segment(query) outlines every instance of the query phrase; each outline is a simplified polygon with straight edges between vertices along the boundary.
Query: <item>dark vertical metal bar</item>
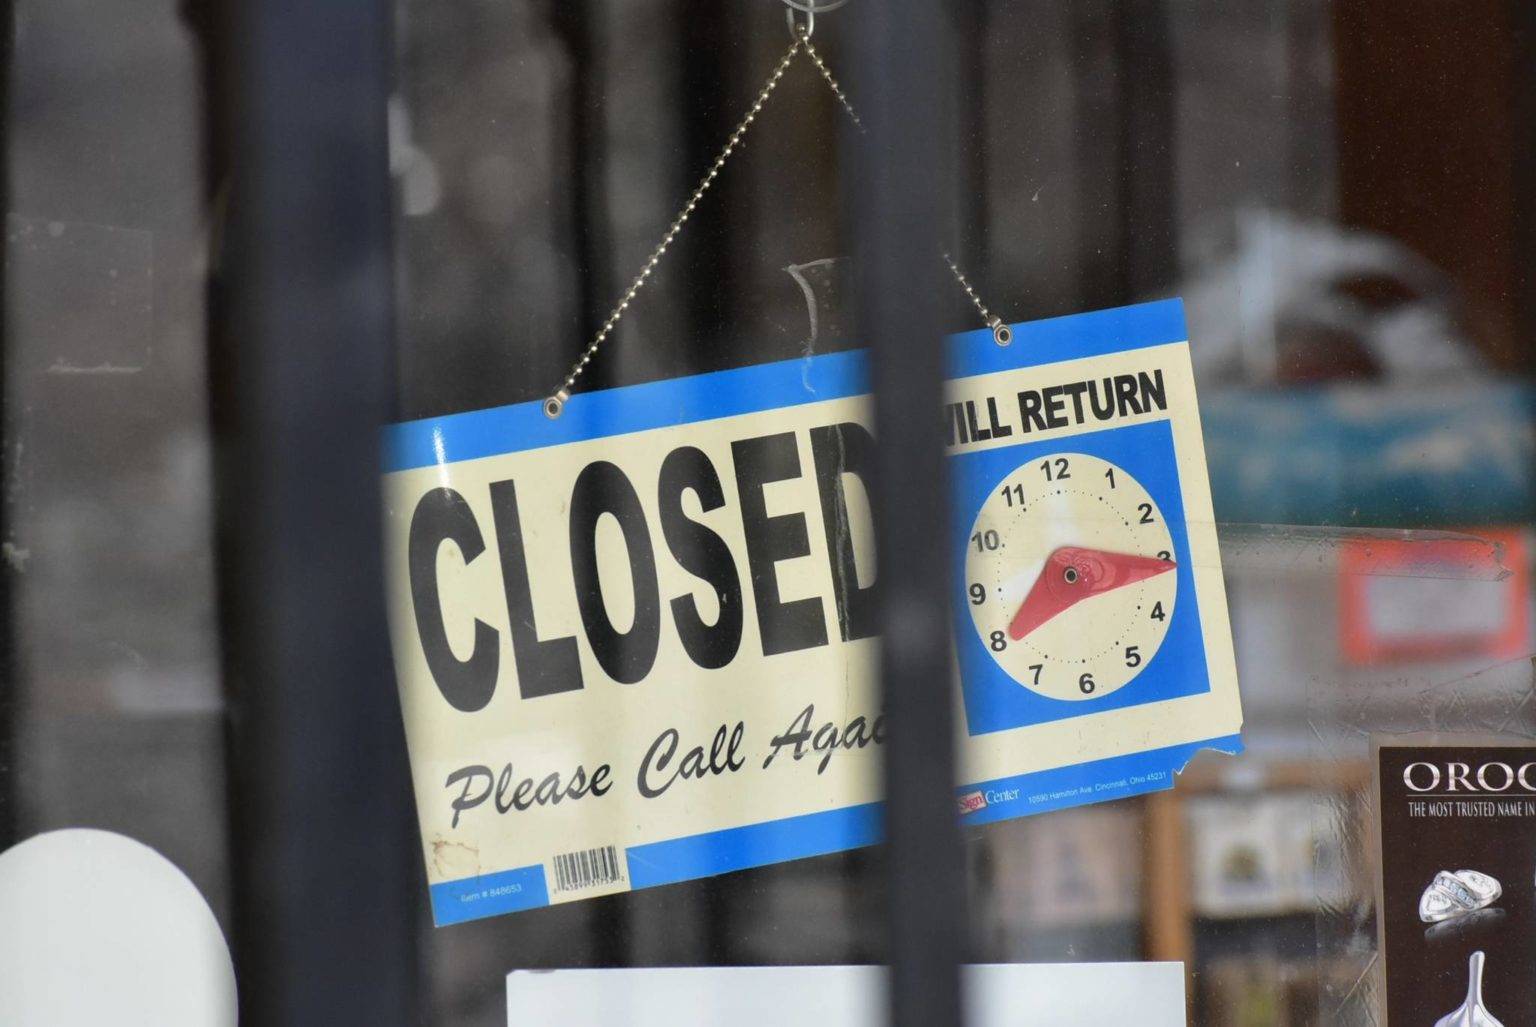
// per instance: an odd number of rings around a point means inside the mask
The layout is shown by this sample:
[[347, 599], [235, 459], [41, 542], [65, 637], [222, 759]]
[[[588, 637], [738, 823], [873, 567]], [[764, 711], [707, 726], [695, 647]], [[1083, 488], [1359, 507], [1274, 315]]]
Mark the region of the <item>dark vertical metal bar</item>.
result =
[[[19, 841], [16, 804], [20, 792], [15, 744], [18, 721], [21, 714], [13, 632], [15, 592], [8, 569], [0, 573], [0, 852]], [[0, 401], [4, 405], [0, 423], [0, 451], [4, 480], [0, 495], [0, 538], [9, 540], [12, 521], [12, 477], [20, 471], [14, 437], [20, 423], [16, 413], [5, 400], [12, 362], [12, 343], [9, 284], [4, 261], [0, 261], [0, 297], [4, 297], [6, 309], [0, 320]], [[10, 105], [15, 23], [12, 0], [0, 0], [0, 197], [6, 211], [10, 210], [11, 119]]]
[[1120, 0], [1112, 3], [1085, 3], [1071, 6], [1071, 25], [1077, 41], [1072, 65], [1080, 114], [1076, 145], [1083, 186], [1088, 192], [1083, 204], [1082, 291], [1078, 301], [1088, 308], [1113, 306], [1144, 298], [1149, 291], [1166, 286], [1177, 275], [1176, 87], [1166, 0]]
[[[600, 20], [605, 14], [600, 5], [553, 0], [549, 17], [570, 52], [569, 118], [565, 138], [571, 166], [570, 197], [573, 254], [577, 267], [577, 338], [587, 341], [605, 320], [617, 294], [614, 279], [612, 255], [614, 239], [605, 188], [608, 138], [603, 113], [599, 61]], [[624, 966], [630, 962], [633, 928], [632, 895], [611, 896], [588, 914], [597, 927], [590, 931], [589, 950], [597, 966]], [[612, 385], [615, 360], [598, 360], [587, 369], [587, 389]]]
[[212, 286], [213, 400], [219, 479], [220, 583], [230, 707], [230, 762], [237, 975], [243, 1025], [416, 1023], [414, 941], [421, 903], [410, 871], [418, 853], [411, 825], [411, 796], [384, 622], [377, 442], [393, 354], [386, 108], [391, 62], [389, 7], [383, 0], [272, 0], [263, 4], [226, 0], [217, 7], [213, 43], [214, 192], [228, 203]]
[[950, 14], [955, 19], [956, 47], [956, 68], [955, 87], [951, 92], [952, 119], [959, 129], [959, 165], [955, 178], [958, 232], [955, 256], [975, 282], [990, 283], [991, 238], [989, 212], [990, 190], [987, 155], [987, 128], [989, 64], [988, 55], [992, 9], [986, 2], [954, 5]]
[[1121, 181], [1116, 169], [1125, 156], [1119, 149], [1118, 114], [1122, 98], [1118, 74], [1119, 61], [1117, 21], [1120, 16], [1112, 0], [1068, 4], [1065, 19], [1072, 37], [1069, 55], [1073, 117], [1073, 163], [1081, 194], [1075, 219], [1078, 292], [1069, 302], [1080, 308], [1094, 309], [1123, 303], [1125, 279], [1119, 214], [1122, 208]]
[[[688, 106], [683, 125], [686, 158], [678, 164], [679, 179], [670, 188], [679, 195], [687, 195], [694, 186], [699, 168], [708, 168], [723, 139], [731, 133], [737, 105], [729, 99], [733, 96], [731, 6], [702, 0], [686, 0], [677, 9], [681, 50], [680, 97]], [[715, 347], [730, 319], [730, 307], [737, 299], [740, 282], [736, 260], [731, 260], [734, 241], [742, 237], [730, 217], [743, 209], [731, 201], [733, 176], [726, 176], [715, 186], [717, 195], [696, 209], [673, 257], [680, 275], [686, 267], [685, 280], [708, 280], [711, 287], [685, 289], [688, 330], [695, 354], [702, 357]]]
[[1116, 178], [1120, 279], [1116, 302], [1130, 302], [1172, 282], [1178, 271], [1176, 152], [1177, 81], [1173, 66], [1171, 35], [1166, 0], [1134, 0], [1116, 5], [1113, 11], [1118, 93], [1116, 108], [1117, 146]]
[[608, 229], [603, 189], [607, 166], [600, 92], [596, 80], [594, 15], [601, 11], [594, 5], [556, 1], [550, 5], [549, 18], [566, 49], [571, 69], [565, 108], [568, 113], [564, 141], [570, 159], [569, 195], [572, 254], [579, 272], [576, 278], [577, 302], [577, 336], [589, 339], [606, 317], [613, 292], [608, 258], [612, 233]]
[[964, 878], [954, 796], [953, 726], [947, 617], [948, 494], [939, 432], [943, 374], [939, 290], [948, 287], [939, 255], [942, 227], [952, 201], [953, 142], [945, 130], [953, 72], [951, 28], [937, 0], [890, 0], [862, 7], [851, 28], [854, 92], [869, 129], [865, 145], [857, 149], [850, 182], [856, 236], [859, 330], [872, 347], [878, 451], [875, 488], [881, 515], [876, 533], [882, 618], [882, 675], [890, 733], [886, 756], [891, 1020], [898, 1025], [941, 1027], [960, 1023], [959, 965], [965, 947]]

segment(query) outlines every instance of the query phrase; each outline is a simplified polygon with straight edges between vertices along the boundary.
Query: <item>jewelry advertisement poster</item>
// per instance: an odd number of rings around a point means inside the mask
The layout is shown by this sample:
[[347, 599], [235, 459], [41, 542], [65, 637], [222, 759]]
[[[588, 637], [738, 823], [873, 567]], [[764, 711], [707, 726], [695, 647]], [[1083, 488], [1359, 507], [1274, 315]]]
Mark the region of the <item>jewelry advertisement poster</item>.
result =
[[[386, 431], [385, 523], [392, 634], [435, 920], [439, 925], [843, 850], [880, 840], [880, 749], [886, 734], [876, 670], [873, 519], [866, 479], [874, 453], [866, 353], [854, 350], [577, 395], [556, 418], [535, 402], [396, 425]], [[951, 558], [955, 683], [960, 728], [956, 814], [975, 824], [1164, 789], [1198, 749], [1239, 752], [1242, 713], [1182, 304], [1173, 300], [1015, 326], [1008, 346], [984, 329], [948, 339], [948, 402], [940, 421], [951, 472]]]
[[1536, 883], [1536, 747], [1510, 744], [1428, 745], [1381, 741], [1376, 747], [1382, 890], [1378, 914], [1386, 981], [1388, 1024], [1434, 1024], [1438, 1027], [1495, 1027], [1536, 1021]]

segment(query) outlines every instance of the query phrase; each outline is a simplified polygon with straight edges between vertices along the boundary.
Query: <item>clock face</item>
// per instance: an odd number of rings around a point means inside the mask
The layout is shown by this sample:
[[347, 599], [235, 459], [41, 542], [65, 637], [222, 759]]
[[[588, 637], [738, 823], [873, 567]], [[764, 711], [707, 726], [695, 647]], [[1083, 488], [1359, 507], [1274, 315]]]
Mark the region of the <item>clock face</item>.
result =
[[974, 628], [998, 666], [1020, 685], [1042, 695], [1061, 700], [1091, 700], [1112, 693], [1132, 681], [1161, 647], [1173, 613], [1178, 579], [1171, 535], [1153, 496], [1124, 469], [1101, 458], [1080, 453], [1056, 453], [1016, 468], [991, 490], [975, 518], [967, 548], [965, 589]]

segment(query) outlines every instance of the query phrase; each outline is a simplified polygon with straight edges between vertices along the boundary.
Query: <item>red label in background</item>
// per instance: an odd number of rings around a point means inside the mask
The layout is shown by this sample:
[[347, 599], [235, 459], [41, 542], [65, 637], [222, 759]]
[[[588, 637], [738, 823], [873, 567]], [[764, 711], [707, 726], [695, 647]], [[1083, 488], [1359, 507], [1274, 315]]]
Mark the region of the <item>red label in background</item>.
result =
[[1441, 538], [1353, 539], [1344, 542], [1340, 556], [1340, 651], [1345, 662], [1358, 666], [1479, 658], [1502, 660], [1519, 658], [1532, 650], [1527, 535], [1519, 529], [1483, 528]]

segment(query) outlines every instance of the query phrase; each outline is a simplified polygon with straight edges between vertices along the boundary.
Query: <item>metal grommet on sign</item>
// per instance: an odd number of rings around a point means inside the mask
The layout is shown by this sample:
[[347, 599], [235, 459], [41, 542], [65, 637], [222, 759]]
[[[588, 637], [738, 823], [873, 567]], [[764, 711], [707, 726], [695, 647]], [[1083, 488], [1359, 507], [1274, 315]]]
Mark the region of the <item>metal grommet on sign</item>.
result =
[[543, 410], [546, 417], [552, 420], [557, 419], [563, 411], [564, 406], [570, 397], [567, 389], [562, 388], [544, 401]]
[[941, 256], [957, 282], [962, 288], [980, 315], [983, 323], [991, 329], [995, 344], [1002, 348], [1010, 345], [1013, 339], [1012, 330], [998, 317], [991, 314], [977, 293], [948, 252], [941, 252]]

